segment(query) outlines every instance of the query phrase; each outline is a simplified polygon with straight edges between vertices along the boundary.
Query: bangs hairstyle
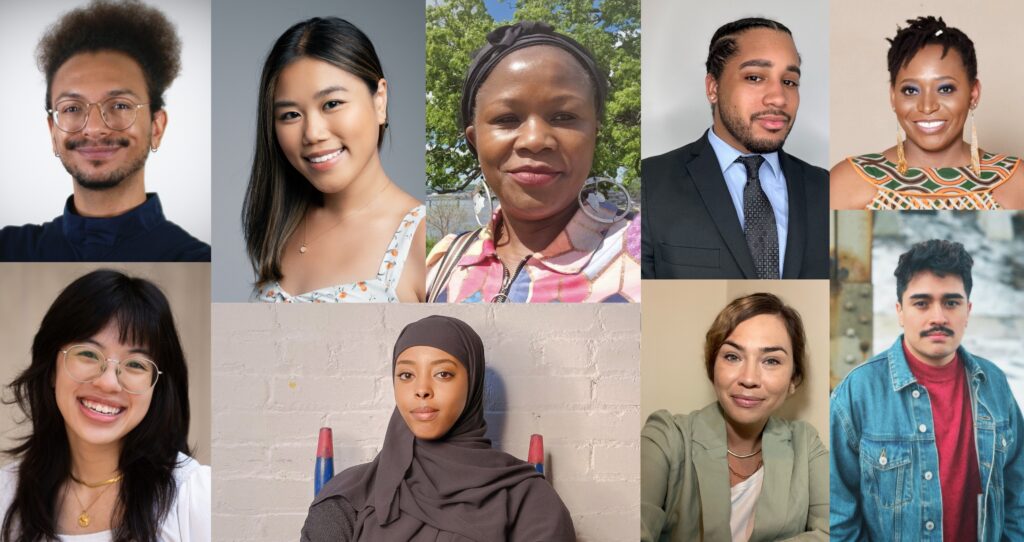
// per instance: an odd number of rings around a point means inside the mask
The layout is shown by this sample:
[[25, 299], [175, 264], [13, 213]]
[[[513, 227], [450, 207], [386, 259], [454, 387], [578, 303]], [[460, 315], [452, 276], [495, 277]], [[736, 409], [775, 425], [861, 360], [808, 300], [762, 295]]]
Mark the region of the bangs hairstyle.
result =
[[[335, 17], [317, 17], [295, 24], [279, 37], [266, 58], [261, 74], [254, 161], [243, 206], [242, 221], [248, 256], [257, 276], [256, 284], [282, 279], [280, 260], [285, 242], [298, 226], [310, 205], [322, 206], [324, 196], [287, 161], [276, 138], [274, 108], [277, 79], [286, 67], [300, 58], [310, 58], [328, 63], [363, 80], [371, 94], [378, 90], [378, 82], [385, 77], [373, 44], [365, 34], [346, 20]], [[381, 147], [387, 127], [387, 123], [380, 126], [377, 147]]]
[[56, 539], [57, 518], [55, 514], [61, 488], [71, 475], [70, 449], [64, 420], [58, 408], [53, 388], [61, 349], [93, 337], [111, 323], [117, 326], [121, 343], [144, 347], [163, 373], [152, 392], [149, 409], [140, 423], [125, 436], [118, 466], [123, 477], [113, 516], [113, 541], [156, 542], [159, 525], [175, 500], [176, 489], [172, 474], [179, 453], [189, 454], [187, 439], [190, 415], [189, 410], [187, 367], [168, 302], [159, 288], [147, 280], [129, 277], [117, 271], [97, 270], [80, 277], [65, 288], [49, 308], [33, 341], [31, 365], [8, 386], [14, 399], [5, 399], [5, 404], [17, 404], [31, 424], [31, 433], [5, 452], [20, 459], [17, 488], [2, 524], [2, 540], [24, 542]]
[[968, 77], [968, 82], [973, 84], [977, 77], [977, 59], [974, 44], [967, 35], [957, 28], [947, 26], [941, 17], [928, 16], [907, 20], [908, 26], [897, 30], [895, 37], [887, 40], [891, 44], [887, 57], [891, 85], [895, 85], [896, 77], [899, 70], [907, 66], [916, 54], [925, 47], [932, 44], [942, 45], [942, 59], [946, 56], [950, 49], [956, 50], [961, 58]]
[[906, 253], [901, 254], [894, 275], [897, 280], [897, 301], [902, 304], [902, 297], [913, 277], [922, 272], [930, 272], [941, 278], [951, 274], [960, 277], [963, 283], [966, 295], [970, 297], [973, 285], [972, 276], [973, 259], [960, 242], [934, 239], [914, 244]]
[[163, 94], [180, 72], [181, 43], [174, 26], [161, 11], [132, 0], [95, 0], [87, 6], [75, 9], [67, 13], [47, 30], [37, 47], [37, 62], [46, 79], [46, 110], [51, 109], [51, 85], [55, 73], [75, 54], [114, 51], [130, 56], [141, 68], [147, 87], [151, 114], [163, 108], [164, 104]]
[[794, 369], [792, 380], [798, 386], [803, 382], [807, 355], [806, 348], [806, 337], [801, 317], [795, 309], [787, 305], [778, 297], [769, 293], [756, 293], [735, 299], [720, 312], [706, 334], [704, 354], [707, 373], [709, 380], [714, 381], [714, 368], [718, 353], [727, 339], [742, 322], [759, 315], [776, 315], [781, 318], [788, 333], [793, 349], [792, 356], [794, 363]]

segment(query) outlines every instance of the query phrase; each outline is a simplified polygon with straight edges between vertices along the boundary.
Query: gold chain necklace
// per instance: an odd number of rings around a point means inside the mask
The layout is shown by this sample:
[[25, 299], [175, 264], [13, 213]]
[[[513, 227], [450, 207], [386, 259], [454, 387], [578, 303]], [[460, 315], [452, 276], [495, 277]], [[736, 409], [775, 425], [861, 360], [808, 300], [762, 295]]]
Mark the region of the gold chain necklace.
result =
[[380, 190], [365, 204], [356, 210], [349, 213], [338, 219], [336, 223], [316, 236], [313, 240], [307, 243], [306, 239], [307, 235], [308, 211], [303, 218], [303, 239], [299, 251], [300, 254], [305, 254], [308, 250], [308, 245], [315, 242], [341, 224], [346, 219], [363, 211], [375, 201], [389, 186], [391, 182], [386, 182]]
[[82, 510], [77, 519], [78, 525], [82, 528], [86, 528], [91, 524], [91, 519], [88, 513], [89, 509], [95, 505], [110, 487], [122, 479], [123, 475], [118, 476], [97, 484], [92, 485], [79, 481], [76, 477], [72, 476], [72, 480], [87, 487], [94, 488], [106, 486], [88, 506], [85, 506], [75, 490], [72, 492]]
[[763, 461], [759, 460], [757, 465], [753, 471], [749, 474], [744, 475], [738, 472], [731, 467], [733, 466], [727, 464], [729, 471], [736, 476], [741, 480], [745, 480], [749, 478], [759, 470], [763, 464]]

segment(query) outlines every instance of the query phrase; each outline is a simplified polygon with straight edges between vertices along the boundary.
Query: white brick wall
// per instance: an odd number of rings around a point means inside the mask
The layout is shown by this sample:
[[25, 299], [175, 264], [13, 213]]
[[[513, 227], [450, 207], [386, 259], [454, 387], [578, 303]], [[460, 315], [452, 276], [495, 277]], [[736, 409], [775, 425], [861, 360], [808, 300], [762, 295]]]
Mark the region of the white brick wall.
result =
[[420, 305], [332, 306], [213, 305], [213, 386], [214, 540], [272, 541], [297, 539], [313, 490], [312, 477], [319, 426], [333, 427], [336, 471], [371, 460], [379, 449], [394, 404], [390, 376], [391, 347], [400, 330], [411, 321], [436, 313], [459, 317], [473, 326], [484, 340], [487, 356], [487, 417], [490, 435], [496, 447], [525, 460], [531, 433], [544, 434], [547, 475], [573, 515], [580, 542], [636, 540], [639, 532], [640, 314], [638, 306], [563, 305], [559, 306], [424, 306]]

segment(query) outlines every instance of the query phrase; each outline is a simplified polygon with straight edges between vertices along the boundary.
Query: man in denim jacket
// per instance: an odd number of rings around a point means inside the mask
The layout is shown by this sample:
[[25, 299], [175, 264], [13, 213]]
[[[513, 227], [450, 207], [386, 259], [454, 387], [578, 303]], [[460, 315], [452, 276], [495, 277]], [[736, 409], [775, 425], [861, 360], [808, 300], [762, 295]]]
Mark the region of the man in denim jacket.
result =
[[831, 535], [833, 540], [957, 540], [1024, 540], [1024, 456], [1017, 436], [1024, 422], [1002, 371], [989, 361], [972, 355], [960, 345], [970, 312], [972, 258], [959, 243], [935, 240], [915, 244], [900, 260], [896, 270], [898, 302], [896, 308], [904, 333], [891, 348], [851, 371], [834, 390], [831, 401]]

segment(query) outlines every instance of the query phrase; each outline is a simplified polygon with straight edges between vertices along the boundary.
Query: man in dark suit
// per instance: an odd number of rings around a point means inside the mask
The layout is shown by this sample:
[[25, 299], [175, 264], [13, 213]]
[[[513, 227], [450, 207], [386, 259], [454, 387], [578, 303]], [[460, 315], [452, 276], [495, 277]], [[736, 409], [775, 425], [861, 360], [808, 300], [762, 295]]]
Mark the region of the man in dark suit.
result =
[[719, 279], [828, 279], [828, 172], [782, 152], [782, 146], [792, 127], [799, 104], [800, 60], [790, 30], [780, 23], [759, 17], [730, 22], [717, 30], [711, 42], [707, 63], [706, 93], [712, 109], [713, 125], [699, 140], [659, 156], [642, 160], [642, 278]]

